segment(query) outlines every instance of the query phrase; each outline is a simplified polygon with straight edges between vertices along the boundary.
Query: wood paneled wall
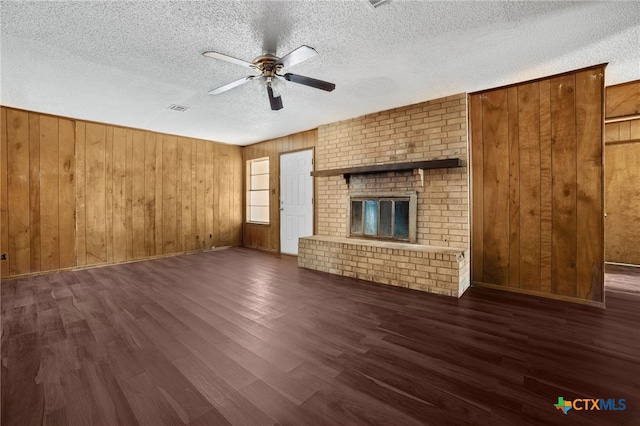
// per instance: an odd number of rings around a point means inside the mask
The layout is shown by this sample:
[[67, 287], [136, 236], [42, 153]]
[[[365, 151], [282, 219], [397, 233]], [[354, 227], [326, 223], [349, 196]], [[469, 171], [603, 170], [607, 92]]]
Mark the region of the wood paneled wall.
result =
[[241, 147], [114, 126], [66, 119], [2, 107], [2, 204], [2, 250], [8, 254], [8, 260], [2, 262], [2, 277], [78, 266], [97, 265], [199, 250], [242, 243], [242, 151]]
[[606, 96], [606, 111], [605, 116], [608, 119], [632, 116], [640, 114], [640, 84], [637, 80], [607, 87]]
[[206, 249], [216, 246], [237, 245], [241, 244], [242, 179], [241, 148], [199, 140], [99, 124], [77, 122], [77, 143], [78, 163], [76, 192], [77, 204], [78, 250], [78, 266], [113, 262]]
[[610, 262], [640, 265], [640, 141], [636, 140], [635, 142], [624, 143], [610, 143], [606, 145], [606, 169], [605, 177], [606, 199], [605, 240], [605, 261]]
[[472, 278], [473, 284], [593, 304], [603, 303], [603, 97], [604, 65], [548, 78], [473, 94], [469, 96], [472, 170]]
[[279, 208], [280, 188], [279, 178], [280, 172], [280, 154], [307, 148], [315, 148], [317, 140], [317, 129], [307, 131], [250, 145], [243, 148], [244, 168], [247, 160], [265, 157], [269, 157], [270, 163], [270, 225], [244, 223], [244, 246], [271, 251], [280, 252], [280, 212]]
[[605, 128], [605, 144], [611, 144], [628, 143], [632, 141], [640, 141], [640, 117], [639, 119], [606, 123]]
[[1, 261], [1, 277], [25, 274], [74, 266], [75, 259], [74, 246], [74, 180], [75, 172], [74, 149], [74, 122], [71, 120], [1, 107], [0, 189], [1, 197], [1, 251], [8, 258]]
[[640, 246], [637, 239], [640, 234], [640, 118], [628, 118], [640, 113], [640, 80], [606, 88], [606, 120], [623, 120], [605, 124], [605, 207], [607, 216], [605, 220], [605, 260], [611, 262], [640, 265]]

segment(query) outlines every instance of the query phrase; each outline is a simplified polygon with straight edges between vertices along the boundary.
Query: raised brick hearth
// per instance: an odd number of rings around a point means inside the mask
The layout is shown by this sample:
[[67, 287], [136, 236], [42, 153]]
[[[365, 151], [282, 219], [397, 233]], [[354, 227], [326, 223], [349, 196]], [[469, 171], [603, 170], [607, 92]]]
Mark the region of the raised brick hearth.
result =
[[307, 268], [384, 284], [458, 297], [469, 287], [469, 251], [423, 245], [339, 237], [314, 236], [299, 239], [298, 265]]

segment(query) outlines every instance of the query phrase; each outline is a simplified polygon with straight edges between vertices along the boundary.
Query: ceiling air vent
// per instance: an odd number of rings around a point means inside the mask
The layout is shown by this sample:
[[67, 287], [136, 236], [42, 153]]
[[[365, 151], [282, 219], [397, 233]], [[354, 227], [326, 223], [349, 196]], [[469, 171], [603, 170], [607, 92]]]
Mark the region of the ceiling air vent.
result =
[[186, 106], [177, 105], [175, 104], [171, 104], [168, 108], [170, 110], [171, 110], [179, 112], [184, 112], [188, 110], [190, 108]]
[[374, 8], [376, 8], [380, 6], [385, 3], [387, 3], [391, 0], [365, 0]]

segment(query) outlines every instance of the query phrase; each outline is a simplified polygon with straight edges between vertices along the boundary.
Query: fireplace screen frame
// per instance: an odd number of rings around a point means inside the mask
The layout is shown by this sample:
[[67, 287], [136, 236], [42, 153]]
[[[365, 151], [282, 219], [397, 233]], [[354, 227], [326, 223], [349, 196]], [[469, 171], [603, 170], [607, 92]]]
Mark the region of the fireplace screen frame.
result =
[[[415, 243], [417, 231], [417, 192], [406, 192], [396, 191], [394, 192], [378, 192], [356, 193], [350, 193], [347, 198], [347, 237], [354, 238], [362, 238], [394, 242]], [[363, 228], [361, 233], [352, 233], [352, 201], [364, 201], [367, 200], [377, 201], [378, 216], [379, 218], [380, 201], [409, 201], [408, 220], [408, 237], [404, 238], [393, 237], [393, 233], [389, 236], [378, 235], [380, 226], [378, 221], [376, 235], [370, 235], [365, 233], [364, 228], [364, 218], [363, 221]], [[394, 214], [392, 211], [392, 221]]]

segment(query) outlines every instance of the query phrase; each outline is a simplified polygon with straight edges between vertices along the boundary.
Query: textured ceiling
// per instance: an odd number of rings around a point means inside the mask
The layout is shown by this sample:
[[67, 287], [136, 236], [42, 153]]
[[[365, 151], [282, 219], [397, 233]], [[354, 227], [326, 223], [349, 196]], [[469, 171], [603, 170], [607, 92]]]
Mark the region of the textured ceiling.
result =
[[[71, 117], [243, 145], [312, 128], [319, 125], [452, 94], [480, 90], [606, 62], [606, 85], [640, 78], [640, 2], [441, 2], [393, 0], [374, 10], [366, 0], [340, 1], [140, 1], [34, 2], [1, 0], [0, 101], [3, 105]], [[264, 85], [254, 81], [215, 97], [207, 94], [209, 90], [250, 74], [248, 69], [200, 55], [203, 50], [213, 50], [249, 61], [268, 50], [281, 56], [304, 44], [314, 47], [319, 55], [291, 68], [290, 72], [333, 82], [338, 87], [330, 93], [288, 82], [281, 91], [285, 109], [271, 112]], [[183, 113], [167, 110], [171, 103], [190, 107]]]

